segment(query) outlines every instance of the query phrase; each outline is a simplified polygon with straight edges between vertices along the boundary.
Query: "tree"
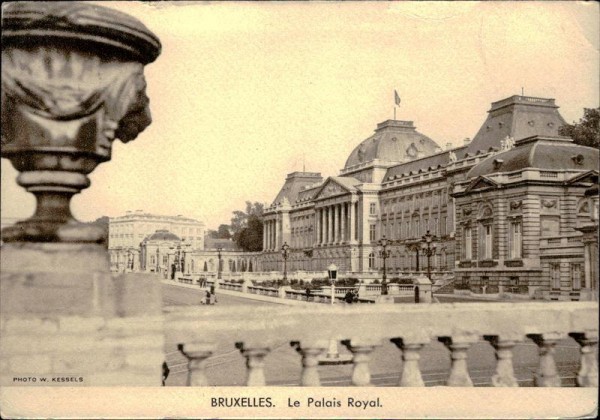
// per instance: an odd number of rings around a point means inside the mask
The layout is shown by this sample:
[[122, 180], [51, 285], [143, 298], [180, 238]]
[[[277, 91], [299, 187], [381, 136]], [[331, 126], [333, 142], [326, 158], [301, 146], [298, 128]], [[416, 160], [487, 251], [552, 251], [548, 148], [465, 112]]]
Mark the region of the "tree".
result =
[[234, 211], [231, 221], [231, 229], [233, 233], [233, 239], [240, 248], [245, 251], [258, 251], [262, 250], [263, 230], [262, 215], [265, 207], [262, 203], [246, 201], [246, 207], [245, 211]]
[[[105, 232], [105, 235], [107, 239], [109, 235], [109, 217], [105, 216], [101, 216], [94, 221], [89, 223], [89, 224], [98, 226], [102, 228]], [[107, 249], [108, 245], [108, 242], [107, 241], [104, 245]]]
[[241, 230], [234, 238], [235, 242], [242, 250], [251, 252], [256, 251], [261, 251], [263, 246], [263, 223], [260, 217], [256, 215], [250, 215], [247, 220], [247, 226], [241, 229]]
[[220, 224], [217, 231], [213, 230], [209, 230], [207, 235], [211, 238], [216, 239], [231, 239], [232, 235], [231, 234], [230, 226], [225, 224]]
[[579, 121], [579, 123], [567, 124], [559, 128], [559, 135], [570, 137], [574, 140], [574, 143], [585, 146], [597, 148], [600, 147], [600, 108], [584, 108], [584, 115]]

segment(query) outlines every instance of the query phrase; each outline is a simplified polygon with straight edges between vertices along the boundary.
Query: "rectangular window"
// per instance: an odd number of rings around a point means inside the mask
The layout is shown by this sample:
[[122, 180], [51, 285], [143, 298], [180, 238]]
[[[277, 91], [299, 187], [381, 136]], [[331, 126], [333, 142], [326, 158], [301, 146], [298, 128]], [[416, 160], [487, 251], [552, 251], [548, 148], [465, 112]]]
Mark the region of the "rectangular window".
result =
[[421, 230], [425, 233], [429, 230], [430, 230], [429, 224], [429, 220], [428, 218], [424, 218], [423, 229]]
[[481, 224], [479, 229], [480, 237], [480, 253], [479, 258], [480, 260], [487, 259], [492, 259], [492, 224]]
[[552, 289], [560, 289], [560, 264], [558, 263], [551, 263], [550, 265], [550, 269], [551, 285]]
[[436, 217], [435, 216], [432, 228], [433, 234], [437, 236], [439, 232], [438, 231], [439, 224], [438, 223], [438, 218]]
[[376, 213], [376, 204], [374, 203], [370, 203], [369, 212], [371, 215], [375, 215]]
[[509, 255], [511, 259], [518, 259], [522, 257], [522, 224], [520, 220], [515, 221], [511, 221], [509, 228]]
[[464, 256], [465, 260], [471, 260], [472, 258], [472, 236], [471, 227], [465, 227], [464, 230]]
[[580, 290], [581, 288], [581, 277], [582, 269], [581, 264], [571, 264], [571, 277], [572, 289], [575, 290]]
[[370, 241], [375, 241], [376, 239], [376, 226], [375, 224], [371, 224], [369, 227], [369, 237]]
[[446, 235], [447, 229], [447, 216], [443, 216], [442, 220], [441, 229], [441, 236]]

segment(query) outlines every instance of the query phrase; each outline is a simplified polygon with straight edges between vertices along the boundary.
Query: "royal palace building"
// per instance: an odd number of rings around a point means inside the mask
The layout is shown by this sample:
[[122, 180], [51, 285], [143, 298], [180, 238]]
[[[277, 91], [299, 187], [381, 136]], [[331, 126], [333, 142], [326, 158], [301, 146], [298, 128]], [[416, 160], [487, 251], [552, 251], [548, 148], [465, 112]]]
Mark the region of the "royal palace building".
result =
[[[287, 264], [289, 270], [321, 271], [334, 262], [346, 276], [366, 277], [380, 272], [383, 262], [380, 244], [383, 238], [390, 242], [386, 268], [390, 275], [425, 271], [427, 266], [434, 272], [452, 272], [457, 282], [474, 291], [491, 293], [502, 291], [542, 296], [549, 299], [593, 299], [597, 294], [598, 164], [598, 150], [574, 144], [570, 138], [559, 137], [558, 129], [566, 123], [553, 99], [513, 96], [493, 103], [486, 119], [472, 141], [467, 138], [460, 147], [446, 146], [444, 151], [435, 141], [417, 131], [412, 121], [388, 120], [379, 124], [373, 135], [363, 141], [352, 151], [339, 175], [324, 179], [320, 173], [294, 172], [289, 174], [273, 202], [265, 211], [262, 265], [263, 270], [282, 270], [281, 246], [285, 243], [291, 247]], [[423, 236], [428, 233], [435, 235], [433, 255], [426, 256]]]

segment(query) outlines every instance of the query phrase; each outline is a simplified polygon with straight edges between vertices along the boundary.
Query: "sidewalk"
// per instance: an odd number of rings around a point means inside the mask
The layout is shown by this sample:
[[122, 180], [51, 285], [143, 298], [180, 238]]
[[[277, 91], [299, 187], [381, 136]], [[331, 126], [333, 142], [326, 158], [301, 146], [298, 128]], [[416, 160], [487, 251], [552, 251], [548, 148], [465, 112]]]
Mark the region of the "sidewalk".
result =
[[[241, 298], [278, 304], [292, 306], [312, 306], [314, 303], [289, 299], [284, 299], [276, 297], [260, 295], [250, 293], [246, 293], [222, 289], [222, 288], [215, 289], [215, 293], [218, 297], [219, 294], [233, 296]], [[196, 285], [182, 283], [166, 279], [161, 279], [161, 283], [169, 285], [193, 289], [201, 291], [202, 290], [207, 290], [207, 288], [202, 288]]]

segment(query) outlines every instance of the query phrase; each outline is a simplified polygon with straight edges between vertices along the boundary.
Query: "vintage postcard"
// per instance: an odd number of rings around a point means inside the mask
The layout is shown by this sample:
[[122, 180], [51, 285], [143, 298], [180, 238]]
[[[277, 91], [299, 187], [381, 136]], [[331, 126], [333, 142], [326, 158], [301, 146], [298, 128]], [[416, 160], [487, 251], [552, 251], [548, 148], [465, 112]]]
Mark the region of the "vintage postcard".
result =
[[159, 1], [16, 2], [2, 4], [2, 119], [0, 315], [0, 407], [5, 418], [594, 418], [598, 411], [598, 185], [600, 129], [598, 3], [588, 2], [231, 2]]

